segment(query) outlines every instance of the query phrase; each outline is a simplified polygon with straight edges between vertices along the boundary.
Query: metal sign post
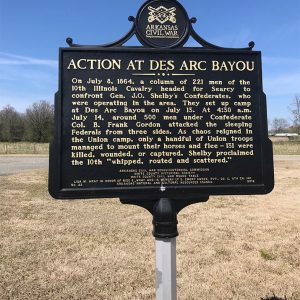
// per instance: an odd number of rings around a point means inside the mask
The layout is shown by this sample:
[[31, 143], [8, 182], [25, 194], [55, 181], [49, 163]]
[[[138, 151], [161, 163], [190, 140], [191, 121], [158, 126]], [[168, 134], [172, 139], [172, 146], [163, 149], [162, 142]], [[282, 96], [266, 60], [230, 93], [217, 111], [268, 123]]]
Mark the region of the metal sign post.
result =
[[[148, 210], [153, 215], [153, 236], [155, 237], [156, 259], [156, 300], [177, 300], [176, 275], [176, 237], [178, 236], [177, 223], [178, 225], [177, 215], [182, 209], [192, 204], [208, 201], [209, 197], [208, 195], [200, 195], [196, 197], [186, 195], [185, 199], [180, 201], [176, 198], [161, 198], [158, 200], [152, 199], [144, 200], [143, 202], [139, 202], [135, 199], [124, 197], [120, 199], [123, 204], [138, 205]], [[179, 193], [178, 192], [177, 197], [184, 196]]]
[[156, 300], [176, 300], [176, 237], [178, 236], [177, 225], [178, 224], [177, 217], [177, 212], [172, 200], [168, 198], [161, 198], [155, 205], [153, 211], [153, 234], [155, 238], [156, 250]]
[[157, 238], [155, 239], [156, 249], [156, 300], [175, 300], [177, 292], [176, 287], [176, 237], [169, 239], [161, 239]]

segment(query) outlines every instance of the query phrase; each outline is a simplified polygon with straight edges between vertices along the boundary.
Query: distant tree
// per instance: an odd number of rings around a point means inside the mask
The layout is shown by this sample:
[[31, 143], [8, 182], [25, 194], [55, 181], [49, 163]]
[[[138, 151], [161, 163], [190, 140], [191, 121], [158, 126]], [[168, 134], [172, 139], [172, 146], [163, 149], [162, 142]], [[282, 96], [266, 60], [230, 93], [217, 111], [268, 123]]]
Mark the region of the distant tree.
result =
[[275, 134], [278, 133], [282, 133], [286, 132], [289, 127], [289, 124], [287, 120], [283, 118], [274, 118], [272, 122], [272, 130]]
[[267, 119], [268, 131], [270, 133], [272, 133], [272, 131], [270, 127], [270, 119], [269, 118]]
[[295, 129], [296, 133], [300, 134], [300, 96], [298, 95], [296, 95], [294, 100], [290, 107], [289, 108], [292, 114], [293, 128]]
[[54, 119], [54, 107], [55, 106], [44, 100], [34, 104], [26, 110], [26, 125], [27, 137], [30, 141], [35, 142], [47, 142], [51, 141], [53, 135]]
[[16, 111], [12, 106], [9, 105], [5, 107], [0, 111], [0, 139], [1, 141], [10, 142], [18, 142], [23, 140], [24, 139], [25, 127], [24, 115], [21, 114]]

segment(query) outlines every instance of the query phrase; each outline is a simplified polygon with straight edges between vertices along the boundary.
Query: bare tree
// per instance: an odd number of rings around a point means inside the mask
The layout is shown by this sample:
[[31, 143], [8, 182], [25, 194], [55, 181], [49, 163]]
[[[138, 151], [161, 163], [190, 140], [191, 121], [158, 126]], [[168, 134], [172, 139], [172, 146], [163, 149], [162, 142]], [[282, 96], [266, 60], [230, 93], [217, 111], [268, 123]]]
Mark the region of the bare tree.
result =
[[27, 135], [29, 139], [34, 142], [48, 142], [52, 139], [54, 122], [54, 105], [53, 105], [46, 101], [41, 101], [33, 104], [30, 108], [29, 107], [26, 111]]
[[296, 95], [294, 101], [289, 108], [292, 114], [293, 127], [295, 128], [298, 134], [300, 134], [300, 96], [298, 95]]
[[287, 132], [288, 128], [289, 128], [289, 124], [287, 120], [283, 118], [274, 118], [272, 122], [272, 131], [275, 133], [282, 133]]
[[0, 111], [0, 141], [11, 142], [15, 142], [22, 141], [24, 137], [25, 127], [24, 116], [16, 111], [12, 106], [9, 105], [5, 107]]

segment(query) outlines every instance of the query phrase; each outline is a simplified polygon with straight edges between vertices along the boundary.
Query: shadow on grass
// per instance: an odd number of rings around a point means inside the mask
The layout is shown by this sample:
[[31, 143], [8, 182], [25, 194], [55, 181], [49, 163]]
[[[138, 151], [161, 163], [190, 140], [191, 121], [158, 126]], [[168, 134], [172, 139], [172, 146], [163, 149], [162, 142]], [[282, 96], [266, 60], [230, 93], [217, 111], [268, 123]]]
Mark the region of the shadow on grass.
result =
[[264, 298], [259, 299], [261, 300], [287, 300], [287, 298], [285, 297], [283, 298], [277, 297], [273, 292], [273, 296], [269, 297], [268, 296]]

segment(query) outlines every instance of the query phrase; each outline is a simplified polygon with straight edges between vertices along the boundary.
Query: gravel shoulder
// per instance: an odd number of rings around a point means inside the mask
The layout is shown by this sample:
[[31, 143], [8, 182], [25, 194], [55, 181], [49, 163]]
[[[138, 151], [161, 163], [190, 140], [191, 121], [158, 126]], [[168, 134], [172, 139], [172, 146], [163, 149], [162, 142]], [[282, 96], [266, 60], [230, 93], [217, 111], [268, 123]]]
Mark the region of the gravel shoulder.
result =
[[[15, 174], [23, 171], [39, 169], [44, 169], [48, 168], [49, 159], [48, 155], [0, 155], [0, 176], [10, 175], [11, 174]], [[274, 156], [274, 161], [300, 161], [300, 155], [278, 155]]]

